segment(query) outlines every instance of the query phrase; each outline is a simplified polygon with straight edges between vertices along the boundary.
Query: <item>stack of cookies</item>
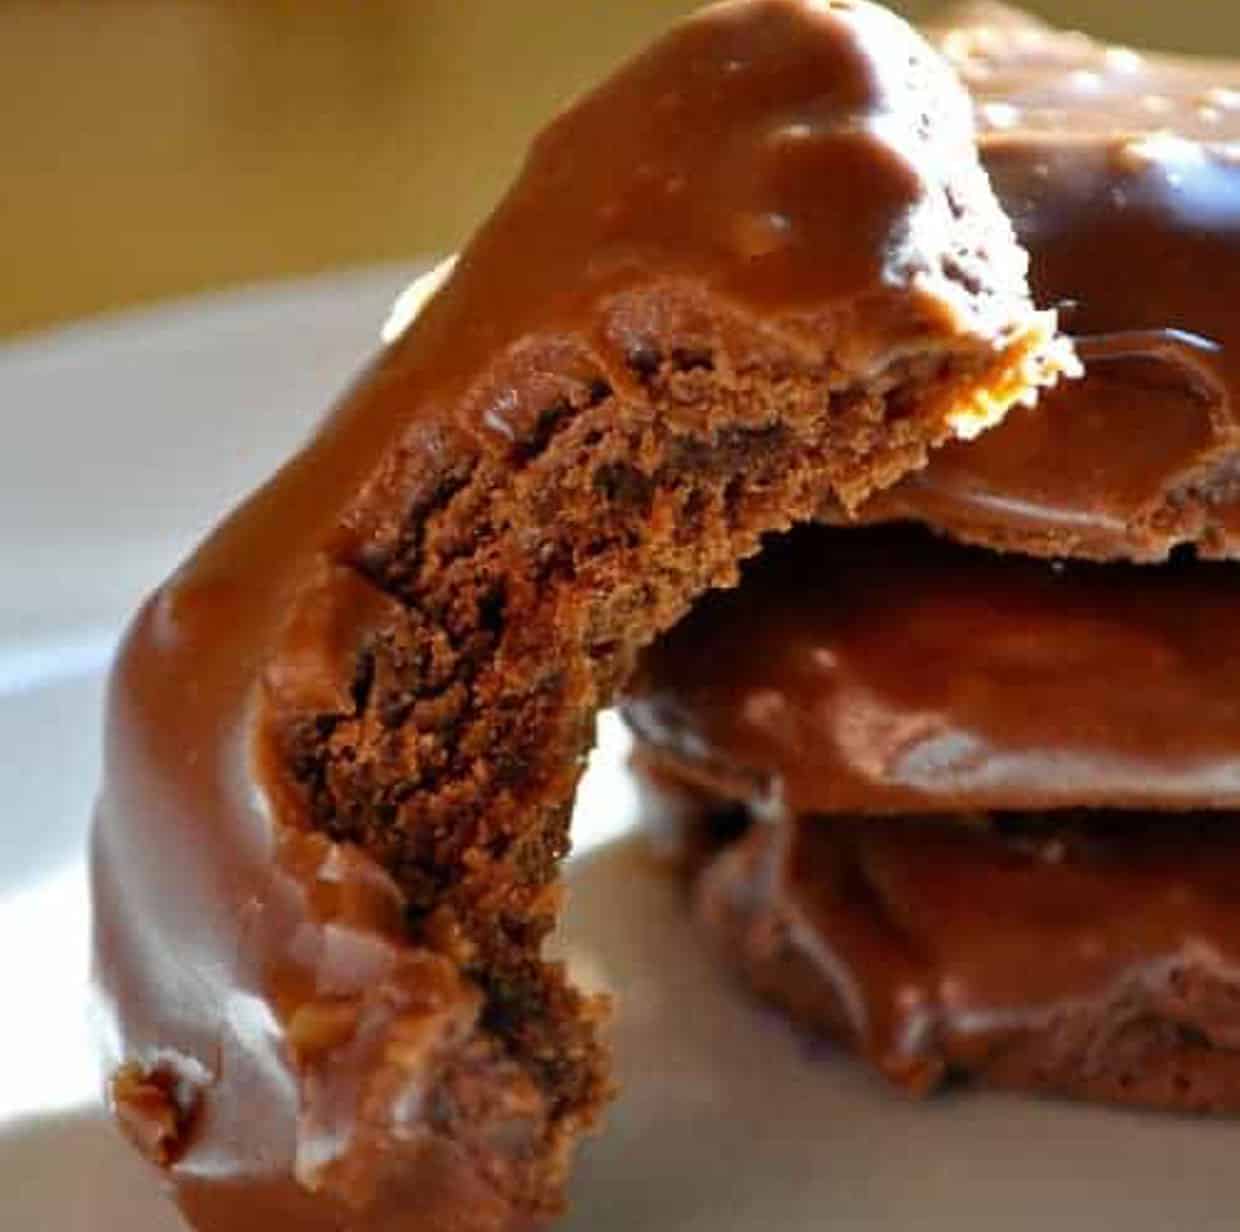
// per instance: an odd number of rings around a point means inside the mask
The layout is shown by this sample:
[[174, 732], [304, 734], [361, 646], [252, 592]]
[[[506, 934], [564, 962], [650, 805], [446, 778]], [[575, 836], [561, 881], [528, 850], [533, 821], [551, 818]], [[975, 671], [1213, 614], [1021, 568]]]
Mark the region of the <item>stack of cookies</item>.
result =
[[1240, 577], [1233, 565], [1240, 537], [1240, 65], [1146, 55], [1053, 30], [1015, 11], [988, 4], [957, 11], [931, 32], [974, 95], [985, 164], [1031, 258], [1035, 295], [1057, 308], [1087, 367], [1084, 379], [1063, 384], [974, 443], [948, 445], [926, 467], [849, 515], [827, 500], [821, 521], [767, 547], [736, 591], [712, 595], [646, 655], [625, 703], [652, 822], [692, 869], [699, 916], [752, 986], [803, 1023], [841, 1039], [901, 1088], [920, 1095], [961, 1076], [1010, 1087], [1191, 1111], [1240, 1112]]

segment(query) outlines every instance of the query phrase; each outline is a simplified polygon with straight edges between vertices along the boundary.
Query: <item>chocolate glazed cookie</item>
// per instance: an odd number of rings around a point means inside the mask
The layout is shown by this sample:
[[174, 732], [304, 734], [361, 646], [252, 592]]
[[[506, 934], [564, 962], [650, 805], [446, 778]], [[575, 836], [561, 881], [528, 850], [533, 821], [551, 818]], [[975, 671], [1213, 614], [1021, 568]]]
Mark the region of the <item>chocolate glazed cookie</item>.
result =
[[111, 686], [105, 776], [94, 839], [97, 969], [111, 1032], [112, 1099], [122, 1126], [162, 1170], [189, 1221], [202, 1230], [524, 1229], [557, 1212], [574, 1142], [595, 1120], [609, 1090], [607, 1055], [594, 1030], [604, 1007], [578, 993], [540, 948], [556, 917], [570, 806], [596, 713], [628, 675], [640, 647], [679, 618], [702, 589], [729, 584], [764, 535], [810, 515], [828, 490], [847, 509], [924, 462], [932, 445], [978, 433], [1071, 361], [1027, 296], [1024, 258], [977, 162], [968, 99], [945, 64], [903, 23], [867, 3], [740, 0], [691, 18], [556, 120], [535, 144], [521, 177], [416, 319], [373, 365], [300, 454], [222, 525], [145, 607], [130, 630]]

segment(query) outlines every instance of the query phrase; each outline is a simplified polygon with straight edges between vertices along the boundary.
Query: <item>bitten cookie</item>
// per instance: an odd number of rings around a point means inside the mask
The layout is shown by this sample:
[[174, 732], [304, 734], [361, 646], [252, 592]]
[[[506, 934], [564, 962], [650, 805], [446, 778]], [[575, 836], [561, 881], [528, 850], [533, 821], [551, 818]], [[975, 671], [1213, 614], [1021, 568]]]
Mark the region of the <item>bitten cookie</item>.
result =
[[977, 162], [968, 98], [944, 62], [898, 19], [867, 3], [740, 0], [691, 17], [555, 121], [535, 143], [520, 178], [406, 331], [383, 352], [300, 454], [227, 520], [147, 604], [130, 630], [111, 685], [105, 778], [94, 836], [97, 971], [110, 1031], [111, 1097], [121, 1123], [163, 1173], [196, 1228], [517, 1230], [558, 1212], [572, 1150], [609, 1095], [607, 1054], [595, 1031], [604, 1008], [578, 993], [540, 947], [556, 917], [571, 803], [596, 713], [630, 672], [637, 652], [708, 587], [728, 585], [764, 535], [810, 515], [828, 491], [847, 509], [924, 462], [932, 445], [977, 434], [1071, 361], [1024, 286], [1025, 260]]

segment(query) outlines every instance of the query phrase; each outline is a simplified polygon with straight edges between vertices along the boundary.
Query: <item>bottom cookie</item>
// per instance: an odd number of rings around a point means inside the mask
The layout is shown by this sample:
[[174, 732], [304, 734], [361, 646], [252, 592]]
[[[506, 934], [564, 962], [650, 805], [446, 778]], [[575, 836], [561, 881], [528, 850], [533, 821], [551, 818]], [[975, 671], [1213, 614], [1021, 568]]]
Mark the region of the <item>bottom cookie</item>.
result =
[[[1056, 815], [963, 819], [806, 817], [753, 824], [740, 838], [735, 809], [724, 809], [722, 829], [707, 830], [709, 793], [698, 784], [679, 795], [677, 824], [693, 854], [696, 908], [724, 960], [740, 969], [750, 986], [801, 1024], [846, 1043], [904, 1092], [920, 1096], [960, 1079], [1041, 1093], [1195, 1113], [1240, 1114], [1240, 829], [1234, 816]], [[665, 806], [677, 796], [673, 774], [642, 775]]]

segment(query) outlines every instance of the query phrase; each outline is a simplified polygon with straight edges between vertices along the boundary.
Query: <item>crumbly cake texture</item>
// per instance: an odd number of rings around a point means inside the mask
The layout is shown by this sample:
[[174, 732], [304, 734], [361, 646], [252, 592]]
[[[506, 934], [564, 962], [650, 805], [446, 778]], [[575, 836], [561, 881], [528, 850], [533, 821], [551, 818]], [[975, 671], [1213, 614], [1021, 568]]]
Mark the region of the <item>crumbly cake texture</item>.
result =
[[113, 685], [107, 776], [94, 837], [98, 967], [113, 1036], [113, 1098], [122, 1126], [168, 1174], [184, 1211], [199, 1229], [499, 1229], [532, 1227], [558, 1211], [574, 1142], [595, 1122], [611, 1088], [598, 1004], [540, 952], [557, 916], [571, 805], [597, 713], [631, 671], [637, 652], [710, 587], [729, 586], [766, 535], [810, 516], [828, 489], [849, 509], [924, 461], [931, 446], [981, 431], [1072, 363], [1023, 285], [1024, 260], [977, 164], [967, 99], [947, 69], [906, 25], [868, 3], [734, 0], [691, 19], [560, 118], [535, 145], [523, 176], [424, 308], [298, 457], [229, 520], [145, 608], [128, 638]]
[[[290, 779], [289, 796], [332, 841], [356, 843], [380, 862], [401, 888], [411, 940], [450, 960], [483, 996], [469, 1044], [491, 1103], [502, 1079], [522, 1092], [505, 1096], [506, 1116], [533, 1100], [530, 1140], [516, 1157], [505, 1142], [487, 1167], [515, 1207], [542, 1211], [562, 1183], [568, 1145], [593, 1121], [608, 1092], [607, 1061], [595, 1031], [601, 1007], [581, 997], [539, 952], [558, 912], [557, 867], [568, 851], [572, 795], [593, 737], [593, 717], [627, 677], [639, 648], [678, 619], [702, 589], [734, 584], [738, 560], [759, 550], [762, 536], [812, 512], [825, 482], [854, 499], [895, 479], [940, 439], [962, 389], [996, 361], [992, 350], [931, 348], [857, 384], [845, 377], [836, 391], [820, 369], [709, 306], [653, 297], [631, 309], [643, 317], [690, 312], [700, 328], [683, 335], [670, 320], [653, 332], [659, 348], [628, 353], [631, 374], [621, 395], [606, 371], [587, 364], [565, 380], [562, 355], [527, 354], [531, 379], [557, 387], [548, 405], [503, 455], [449, 449], [450, 463], [409, 456], [411, 503], [398, 522], [366, 509], [380, 527], [304, 600], [314, 631], [293, 611], [286, 644], [267, 667], [263, 718], [273, 742], [272, 773]], [[353, 651], [332, 662], [339, 607], [371, 609]], [[443, 1131], [459, 1139], [475, 1132], [466, 1108], [464, 1125], [448, 1120]], [[702, 346], [703, 322], [717, 341]]]

